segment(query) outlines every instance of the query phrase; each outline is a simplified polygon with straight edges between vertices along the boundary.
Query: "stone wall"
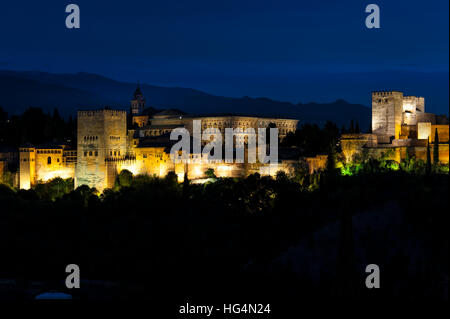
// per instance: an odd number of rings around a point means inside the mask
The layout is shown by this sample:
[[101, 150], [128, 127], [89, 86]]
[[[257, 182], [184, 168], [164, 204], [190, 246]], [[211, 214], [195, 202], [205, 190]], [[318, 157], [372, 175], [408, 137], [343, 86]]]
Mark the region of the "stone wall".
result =
[[431, 123], [429, 122], [419, 122], [417, 125], [417, 135], [418, 139], [423, 139], [428, 140], [431, 136]]
[[355, 155], [360, 153], [364, 147], [376, 147], [378, 143], [378, 137], [374, 134], [343, 134], [340, 141], [341, 143], [341, 148], [346, 162], [352, 161]]
[[[410, 156], [414, 156], [417, 160], [418, 159], [425, 161], [427, 160], [427, 149], [426, 145], [421, 147], [414, 147], [410, 149]], [[444, 163], [448, 164], [449, 162], [449, 144], [439, 144], [439, 162]], [[433, 145], [430, 145], [430, 149], [431, 159], [433, 159], [433, 155], [434, 151]]]
[[308, 157], [304, 159], [306, 161], [309, 173], [310, 174], [311, 174], [318, 171], [323, 170], [326, 168], [327, 160], [328, 156], [326, 155], [318, 155], [315, 157]]
[[59, 177], [64, 179], [69, 178], [74, 178], [75, 163], [64, 163], [63, 158], [63, 149], [62, 148], [58, 149], [36, 149], [35, 163], [35, 167], [36, 181], [40, 181], [45, 182], [54, 178]]
[[436, 115], [431, 113], [418, 113], [417, 116], [417, 123], [426, 122], [428, 122], [434, 125], [435, 123], [436, 125]]
[[435, 139], [435, 133], [437, 128], [439, 141], [441, 143], [449, 143], [449, 126], [448, 124], [446, 125], [431, 125], [431, 136], [430, 140], [433, 144]]
[[417, 125], [403, 125], [402, 124], [401, 129], [400, 139], [417, 139]]

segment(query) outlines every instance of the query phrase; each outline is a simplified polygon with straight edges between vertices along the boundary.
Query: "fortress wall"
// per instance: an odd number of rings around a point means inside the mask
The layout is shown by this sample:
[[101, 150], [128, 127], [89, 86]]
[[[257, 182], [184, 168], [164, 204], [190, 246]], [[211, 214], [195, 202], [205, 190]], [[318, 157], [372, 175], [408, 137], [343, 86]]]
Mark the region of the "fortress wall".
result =
[[429, 122], [430, 123], [434, 125], [435, 123], [436, 125], [436, 115], [431, 113], [418, 113], [416, 117], [417, 117], [417, 123]]
[[45, 182], [54, 178], [59, 177], [65, 179], [70, 178], [74, 178], [75, 174], [74, 169], [74, 165], [66, 165], [63, 161], [63, 149], [47, 150], [43, 150], [37, 149], [36, 152], [35, 162], [36, 168], [36, 180], [39, 181]]
[[420, 122], [419, 124], [418, 122], [417, 128], [418, 134], [417, 132], [418, 138], [419, 139], [423, 139], [428, 140], [431, 136], [431, 123], [427, 122]]
[[249, 128], [253, 128], [257, 134], [258, 132], [257, 128], [267, 128], [271, 123], [275, 124], [278, 129], [280, 139], [282, 139], [290, 132], [295, 132], [299, 120], [284, 119], [266, 118], [231, 116], [217, 117], [211, 116], [213, 117], [187, 118], [183, 119], [183, 126], [189, 131], [192, 136], [193, 132], [193, 120], [201, 120], [201, 127], [202, 131], [208, 128], [218, 128], [222, 134], [222, 138], [224, 139], [225, 128], [231, 128], [235, 129], [240, 128], [244, 130]]
[[423, 97], [411, 96], [404, 96], [403, 99], [403, 112], [417, 113], [421, 113], [425, 112], [425, 101]]
[[402, 115], [402, 126], [406, 125], [410, 126], [418, 124], [417, 123], [417, 117], [416, 113], [414, 113], [404, 112]]
[[315, 157], [311, 157], [305, 158], [305, 160], [308, 166], [309, 173], [311, 174], [317, 171], [324, 170], [326, 167], [328, 155], [318, 155]]
[[346, 162], [352, 161], [355, 155], [361, 152], [364, 146], [369, 147], [373, 147], [377, 146], [378, 142], [378, 137], [374, 134], [343, 134], [341, 137], [341, 146]]
[[7, 168], [7, 164], [6, 161], [0, 160], [0, 180], [2, 180], [4, 174]]
[[382, 147], [370, 148], [368, 149], [368, 153], [369, 157], [377, 159], [380, 159], [384, 157], [385, 159], [395, 161], [399, 163], [401, 162], [402, 154], [406, 154], [407, 147], [401, 146], [399, 147]]
[[403, 125], [402, 124], [401, 129], [400, 139], [417, 139], [417, 125]]
[[449, 143], [449, 126], [448, 124], [446, 125], [431, 125], [431, 134], [430, 139], [432, 143], [434, 143], [435, 137], [435, 132], [437, 128], [439, 141], [441, 143]]
[[[414, 156], [417, 160], [418, 159], [425, 161], [427, 160], [427, 147], [413, 147], [415, 148], [411, 148], [411, 151], [410, 156]], [[448, 164], [449, 162], [449, 144], [439, 144], [439, 160], [440, 162]], [[434, 151], [433, 145], [430, 145], [430, 149], [431, 159], [433, 159], [433, 155]]]
[[135, 148], [136, 155], [136, 159], [134, 167], [130, 167], [130, 170], [135, 174], [143, 174], [151, 176], [157, 176], [162, 177], [166, 175], [169, 171], [175, 171], [175, 165], [170, 158], [170, 153], [165, 153], [165, 147], [147, 147], [143, 148]]

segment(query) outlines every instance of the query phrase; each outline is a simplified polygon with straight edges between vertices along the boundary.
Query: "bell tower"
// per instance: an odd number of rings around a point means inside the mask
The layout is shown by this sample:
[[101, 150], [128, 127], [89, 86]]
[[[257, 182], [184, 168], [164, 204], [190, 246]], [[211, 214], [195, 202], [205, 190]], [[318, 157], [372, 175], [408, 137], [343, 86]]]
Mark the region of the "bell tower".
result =
[[133, 96], [133, 98], [131, 101], [131, 112], [133, 116], [142, 114], [143, 111], [145, 106], [145, 100], [141, 90], [139, 84], [138, 84]]

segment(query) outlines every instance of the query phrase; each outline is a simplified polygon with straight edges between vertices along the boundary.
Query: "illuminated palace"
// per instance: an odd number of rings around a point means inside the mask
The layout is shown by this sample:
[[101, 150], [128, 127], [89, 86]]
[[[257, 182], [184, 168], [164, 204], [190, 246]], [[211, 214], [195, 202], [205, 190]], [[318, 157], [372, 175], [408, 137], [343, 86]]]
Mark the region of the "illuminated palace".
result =
[[372, 92], [372, 125], [370, 134], [343, 134], [341, 138], [341, 146], [346, 161], [351, 161], [359, 156], [379, 157], [384, 154], [389, 158], [398, 162], [407, 157], [414, 157], [418, 159], [426, 160], [427, 154], [427, 144], [430, 143], [430, 150], [432, 159], [434, 149], [435, 137], [437, 132], [439, 147], [439, 161], [443, 163], [449, 163], [449, 121], [445, 115], [437, 115], [425, 112], [425, 101], [423, 97], [409, 96], [404, 96], [402, 92], [394, 91]]
[[[179, 127], [187, 128], [192, 137], [194, 120], [201, 120], [201, 129], [216, 128], [223, 134], [225, 128], [255, 129], [276, 126], [281, 140], [290, 132], [295, 132], [298, 120], [226, 114], [189, 116], [178, 110], [167, 110], [151, 115], [145, 107], [145, 99], [138, 86], [131, 102], [130, 119], [125, 111], [107, 109], [78, 112], [77, 149], [73, 151], [62, 145], [46, 145], [38, 147], [27, 145], [20, 148], [19, 188], [29, 188], [41, 181], [46, 181], [56, 177], [75, 178], [75, 186], [87, 185], [101, 190], [112, 187], [118, 174], [125, 168], [133, 173], [162, 177], [169, 172], [175, 172], [181, 182], [186, 175], [190, 180], [201, 180], [205, 178], [205, 173], [210, 167], [218, 177], [242, 177], [257, 172], [263, 175], [273, 175], [280, 170], [292, 175], [300, 165], [311, 172], [325, 167], [327, 155], [319, 155], [313, 158], [300, 158], [299, 155], [285, 156], [280, 151], [278, 162], [274, 164], [248, 163], [212, 163], [208, 161], [175, 164], [170, 157], [170, 148], [177, 141], [170, 141], [169, 135], [172, 130]], [[426, 160], [427, 143], [434, 144], [437, 131], [439, 139], [439, 160], [444, 163], [449, 163], [449, 118], [425, 112], [425, 102], [423, 97], [405, 96], [401, 91], [372, 92], [372, 124], [371, 133], [363, 134], [343, 134], [340, 141], [345, 161], [351, 161], [360, 156], [379, 157], [384, 154], [398, 162], [408, 156]], [[248, 136], [242, 133], [237, 133], [234, 138], [246, 145]], [[191, 154], [192, 157], [203, 158], [202, 154]], [[432, 144], [429, 151], [434, 152]]]
[[[138, 86], [131, 102], [131, 125], [127, 128], [127, 111], [106, 109], [78, 112], [77, 145], [76, 152], [61, 146], [34, 147], [29, 145], [20, 148], [20, 165], [19, 178], [20, 188], [29, 188], [39, 181], [45, 181], [58, 176], [63, 178], [74, 177], [76, 186], [85, 185], [102, 190], [113, 186], [117, 175], [122, 170], [126, 169], [135, 174], [146, 174], [152, 176], [164, 177], [168, 172], [175, 172], [181, 181], [186, 174], [189, 179], [196, 180], [204, 178], [207, 169], [212, 168], [218, 177], [241, 177], [255, 172], [273, 175], [280, 169], [290, 174], [295, 167], [292, 160], [280, 160], [276, 165], [266, 164], [211, 163], [207, 161], [196, 163], [173, 163], [170, 157], [170, 147], [177, 141], [170, 141], [169, 135], [172, 130], [179, 127], [184, 127], [193, 135], [193, 120], [200, 120], [202, 129], [217, 128], [223, 134], [225, 128], [255, 129], [276, 126], [281, 140], [290, 132], [295, 132], [298, 121], [293, 119], [283, 119], [226, 114], [190, 116], [176, 110], [166, 110], [152, 115], [146, 114], [144, 96]], [[245, 146], [247, 140], [244, 134], [237, 133], [235, 135], [236, 143], [240, 138]], [[203, 156], [200, 154], [191, 154], [191, 156]]]

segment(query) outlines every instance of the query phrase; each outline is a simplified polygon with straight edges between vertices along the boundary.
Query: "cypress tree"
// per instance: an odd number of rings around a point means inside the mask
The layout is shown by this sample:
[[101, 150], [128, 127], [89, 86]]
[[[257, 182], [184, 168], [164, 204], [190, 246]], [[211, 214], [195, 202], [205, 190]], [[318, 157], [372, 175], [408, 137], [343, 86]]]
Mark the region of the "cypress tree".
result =
[[431, 172], [431, 163], [430, 146], [429, 139], [428, 137], [427, 146], [427, 151], [426, 168], [426, 174], [430, 174]]
[[433, 150], [433, 162], [435, 165], [438, 164], [439, 160], [439, 142], [438, 131], [436, 127], [435, 132], [435, 134]]
[[360, 132], [359, 124], [357, 120], [355, 126], [355, 133], [359, 134]]
[[334, 172], [336, 168], [336, 155], [334, 143], [332, 142], [330, 145], [328, 154], [327, 159], [326, 169], [328, 173]]

